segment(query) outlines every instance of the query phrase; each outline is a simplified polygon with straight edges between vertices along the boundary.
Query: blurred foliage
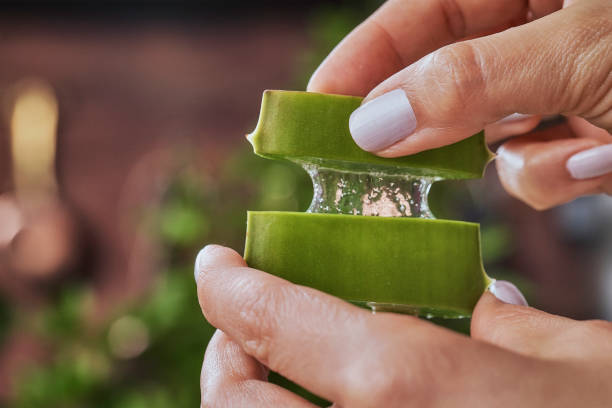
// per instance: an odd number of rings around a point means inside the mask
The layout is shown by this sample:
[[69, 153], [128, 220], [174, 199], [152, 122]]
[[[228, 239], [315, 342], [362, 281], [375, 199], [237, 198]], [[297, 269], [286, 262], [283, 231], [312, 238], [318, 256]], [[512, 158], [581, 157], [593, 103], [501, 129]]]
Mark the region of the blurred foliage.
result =
[[[52, 360], [46, 366], [32, 367], [20, 380], [14, 408], [45, 407], [118, 407], [122, 408], [193, 407], [199, 404], [199, 373], [205, 346], [214, 330], [203, 318], [198, 305], [193, 278], [193, 262], [196, 252], [207, 242], [223, 243], [239, 249], [243, 244], [247, 209], [299, 211], [306, 209], [312, 193], [309, 179], [303, 171], [291, 164], [264, 160], [253, 155], [249, 147], [245, 146], [228, 159], [217, 175], [204, 174], [187, 163], [175, 176], [167, 190], [160, 205], [143, 211], [145, 228], [160, 237], [167, 264], [159, 273], [151, 290], [143, 299], [119, 313], [102, 328], [93, 333], [82, 322], [92, 298], [91, 289], [86, 286], [65, 288], [54, 304], [37, 315], [33, 325], [35, 332], [49, 343], [53, 350]], [[134, 344], [136, 338], [144, 344]]]
[[356, 0], [347, 5], [341, 6], [330, 4], [318, 8], [314, 12], [309, 25], [309, 35], [314, 45], [309, 49], [304, 51], [298, 60], [295, 81], [292, 88], [297, 89], [305, 89], [311, 75], [320, 63], [347, 34], [384, 2], [383, 0]]
[[0, 296], [0, 346], [2, 343], [7, 333], [8, 328], [10, 327], [11, 321], [11, 310], [9, 305], [7, 301]]

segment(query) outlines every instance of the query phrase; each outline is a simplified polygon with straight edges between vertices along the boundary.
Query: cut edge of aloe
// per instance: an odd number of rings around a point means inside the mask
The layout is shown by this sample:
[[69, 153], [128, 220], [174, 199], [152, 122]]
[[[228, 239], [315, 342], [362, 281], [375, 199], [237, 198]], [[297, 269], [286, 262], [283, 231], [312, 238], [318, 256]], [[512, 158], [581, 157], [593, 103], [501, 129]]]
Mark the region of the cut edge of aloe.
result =
[[[414, 308], [419, 316], [451, 318], [469, 317], [477, 301], [492, 281], [484, 270], [481, 257], [479, 225], [460, 221], [356, 216], [341, 214], [320, 214], [266, 211], [249, 211], [247, 218], [247, 234], [244, 257], [249, 266], [268, 272], [297, 284], [311, 287], [355, 303], [372, 301], [389, 305], [401, 305]], [[386, 307], [383, 311], [403, 312]]]
[[483, 131], [454, 144], [399, 158], [382, 158], [359, 148], [352, 139], [348, 125], [350, 115], [361, 104], [362, 98], [352, 96], [324, 94], [296, 91], [264, 90], [259, 119], [255, 129], [247, 138], [253, 146], [255, 153], [264, 157], [322, 164], [326, 167], [355, 171], [391, 173], [408, 172], [416, 176], [438, 177], [448, 179], [481, 178], [487, 164], [495, 155], [487, 148]]

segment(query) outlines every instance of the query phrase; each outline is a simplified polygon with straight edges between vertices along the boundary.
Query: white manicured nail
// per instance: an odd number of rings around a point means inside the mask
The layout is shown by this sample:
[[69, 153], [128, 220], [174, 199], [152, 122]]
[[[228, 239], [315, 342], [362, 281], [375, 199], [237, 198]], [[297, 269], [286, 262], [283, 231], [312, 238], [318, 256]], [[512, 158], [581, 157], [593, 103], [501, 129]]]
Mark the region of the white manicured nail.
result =
[[380, 96], [362, 105], [351, 114], [349, 122], [350, 132], [356, 144], [364, 150], [372, 152], [381, 150], [409, 136], [416, 129], [416, 118], [412, 107], [404, 91], [400, 89], [396, 89]]
[[608, 144], [585, 150], [570, 157], [566, 164], [567, 169], [573, 178], [578, 180], [596, 177], [612, 172], [612, 144]]
[[519, 122], [533, 117], [535, 115], [529, 114], [514, 113], [503, 118], [496, 122], [496, 123], [501, 124]]
[[490, 285], [488, 289], [496, 298], [505, 303], [523, 306], [527, 306], [528, 304], [524, 296], [515, 285], [510, 282], [497, 280]]
[[199, 252], [195, 260], [194, 265], [194, 276], [196, 283], [197, 283], [201, 268], [200, 264], [204, 254], [206, 252], [208, 245], [201, 250]]

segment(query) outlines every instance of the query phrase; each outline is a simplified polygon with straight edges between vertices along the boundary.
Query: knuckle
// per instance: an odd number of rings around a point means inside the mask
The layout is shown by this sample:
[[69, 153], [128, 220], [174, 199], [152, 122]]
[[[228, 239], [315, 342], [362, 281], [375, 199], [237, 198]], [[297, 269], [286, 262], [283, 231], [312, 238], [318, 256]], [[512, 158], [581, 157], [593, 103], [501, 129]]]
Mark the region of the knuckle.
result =
[[468, 103], [480, 94], [484, 90], [486, 76], [484, 69], [482, 51], [470, 41], [466, 41], [441, 48], [433, 53], [433, 64], [430, 66], [436, 71], [433, 76], [438, 81], [442, 91], [448, 96], [442, 100], [454, 101], [459, 102], [462, 106]]
[[[360, 363], [348, 370], [343, 380], [343, 395], [347, 396], [348, 400], [341, 402], [341, 406], [369, 407], [378, 406], [393, 406], [407, 395], [413, 396], [417, 395], [416, 386], [409, 379], [409, 370], [398, 375], [392, 366], [382, 364], [371, 361], [367, 363]], [[412, 401], [412, 399], [405, 399], [405, 401]]]
[[[381, 315], [375, 317], [381, 325], [377, 324], [375, 332], [386, 333], [378, 342], [375, 338], [364, 352], [369, 358], [359, 358], [355, 360], [339, 373], [342, 395], [347, 400], [339, 401], [341, 406], [362, 407], [371, 407], [394, 406], [427, 408], [433, 406], [435, 394], [430, 391], [438, 387], [440, 376], [434, 374], [440, 368], [445, 369], [450, 367], [444, 356], [451, 356], [450, 348], [447, 353], [444, 343], [431, 338], [424, 339], [422, 344], [424, 349], [422, 353], [409, 352], [405, 346], [413, 341], [407, 340], [407, 336], [413, 337], [415, 333], [407, 332], [401, 334], [397, 329], [397, 316], [389, 316]], [[389, 327], [396, 333], [389, 337]], [[389, 324], [383, 322], [388, 316]]]
[[611, 26], [609, 14], [602, 13], [594, 8], [578, 15], [573, 15], [573, 24], [569, 25], [564, 35], [572, 41], [566, 42], [568, 48], [564, 52], [567, 56], [566, 68], [562, 74], [567, 86], [560, 87], [563, 91], [561, 96], [563, 110], [574, 114], [578, 113], [590, 117], [597, 117], [611, 108], [612, 99], [610, 95], [612, 87], [612, 78], [609, 74], [611, 61], [600, 56], [609, 55], [612, 50], [609, 39]]
[[243, 344], [246, 352], [263, 362], [268, 360], [271, 339], [274, 337], [275, 329], [275, 318], [274, 314], [279, 301], [274, 287], [267, 285], [252, 285], [248, 290], [248, 295], [244, 297], [237, 302], [236, 306], [240, 311], [240, 317], [242, 321], [243, 336]]
[[249, 293], [237, 302], [236, 306], [240, 311], [242, 339], [242, 344], [245, 351], [264, 364], [276, 370], [282, 369], [283, 363], [282, 356], [275, 352], [275, 345], [278, 341], [280, 326], [279, 320], [283, 319], [283, 314], [287, 315], [287, 308], [291, 303], [291, 299], [295, 297], [295, 288], [291, 285], [272, 283], [252, 284], [244, 293]]
[[[392, 373], [385, 375], [384, 374], [384, 367], [377, 367], [379, 370], [368, 375], [369, 389], [369, 393], [372, 404], [368, 406], [384, 406], [386, 405], [393, 406], [397, 401], [400, 388], [406, 386], [397, 380], [397, 376]], [[415, 394], [413, 392], [407, 391], [411, 394]]]

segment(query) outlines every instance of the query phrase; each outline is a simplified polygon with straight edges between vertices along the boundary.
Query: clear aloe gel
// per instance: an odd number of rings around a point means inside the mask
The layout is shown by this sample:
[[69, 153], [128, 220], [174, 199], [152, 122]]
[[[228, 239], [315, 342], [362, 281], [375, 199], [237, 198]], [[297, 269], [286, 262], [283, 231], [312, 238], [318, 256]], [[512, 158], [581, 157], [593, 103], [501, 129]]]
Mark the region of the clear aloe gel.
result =
[[326, 167], [320, 164], [301, 162], [302, 166], [310, 176], [313, 184], [313, 199], [307, 212], [312, 213], [326, 213], [389, 217], [397, 217], [434, 218], [428, 206], [428, 194], [432, 184], [437, 178], [417, 177], [408, 173], [402, 174], [389, 174], [381, 172], [369, 173], [350, 170], [340, 170]]

